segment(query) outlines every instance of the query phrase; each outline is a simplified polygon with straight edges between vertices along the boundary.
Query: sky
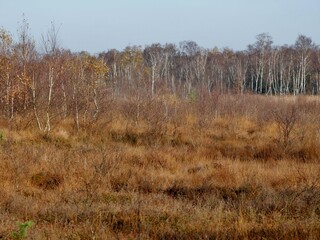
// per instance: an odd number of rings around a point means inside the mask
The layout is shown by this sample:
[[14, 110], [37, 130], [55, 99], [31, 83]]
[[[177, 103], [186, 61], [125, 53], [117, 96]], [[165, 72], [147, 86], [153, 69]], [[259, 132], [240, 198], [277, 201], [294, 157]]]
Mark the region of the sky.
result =
[[182, 41], [196, 41], [200, 47], [211, 48], [217, 47], [221, 49], [227, 47], [236, 50], [245, 50], [248, 44], [254, 43], [256, 35], [263, 33], [269, 33], [272, 37], [275, 45], [293, 44], [300, 33], [311, 38], [316, 44], [320, 44], [320, 0], [85, 0], [0, 0], [0, 27], [9, 31], [17, 38], [17, 30], [22, 21], [24, 14], [30, 26], [31, 34], [37, 43], [41, 43], [41, 35], [46, 33], [53, 22], [59, 31], [58, 36], [61, 47], [75, 51], [87, 51], [93, 54], [111, 49], [123, 50], [127, 46], [139, 45], [143, 47], [155, 43], [173, 43], [177, 44]]

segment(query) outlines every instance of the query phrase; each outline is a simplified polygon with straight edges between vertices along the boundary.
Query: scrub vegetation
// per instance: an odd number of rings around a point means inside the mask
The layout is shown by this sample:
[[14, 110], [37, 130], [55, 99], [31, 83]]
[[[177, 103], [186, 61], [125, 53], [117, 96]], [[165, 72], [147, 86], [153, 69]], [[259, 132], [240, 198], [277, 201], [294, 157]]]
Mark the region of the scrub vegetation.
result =
[[[105, 117], [76, 131], [71, 120], [65, 120], [59, 123], [49, 135], [28, 126], [28, 119], [21, 119], [17, 122], [2, 123], [1, 128], [4, 136], [0, 146], [1, 157], [0, 166], [0, 205], [1, 213], [0, 237], [9, 239], [16, 226], [16, 222], [31, 220], [35, 223], [29, 232], [30, 239], [151, 239], [259, 239], [263, 238], [282, 239], [316, 239], [320, 232], [320, 127], [320, 100], [316, 97], [270, 97], [251, 95], [217, 95], [202, 101], [193, 101], [162, 97], [140, 103], [135, 100], [114, 101], [110, 106]], [[138, 103], [140, 113], [137, 119]]]
[[7, 31], [0, 29], [0, 239], [291, 239], [319, 239], [320, 232], [320, 146], [319, 49], [309, 38], [301, 35], [294, 46], [274, 47], [268, 34], [257, 35], [257, 42], [244, 51], [220, 50], [204, 50], [192, 42], [183, 42], [180, 47], [156, 44], [145, 48], [129, 47], [121, 52], [113, 50], [94, 56], [87, 53], [72, 53], [59, 47], [55, 25], [43, 37], [43, 53], [37, 52], [25, 20], [19, 31], [19, 39], [16, 43]]

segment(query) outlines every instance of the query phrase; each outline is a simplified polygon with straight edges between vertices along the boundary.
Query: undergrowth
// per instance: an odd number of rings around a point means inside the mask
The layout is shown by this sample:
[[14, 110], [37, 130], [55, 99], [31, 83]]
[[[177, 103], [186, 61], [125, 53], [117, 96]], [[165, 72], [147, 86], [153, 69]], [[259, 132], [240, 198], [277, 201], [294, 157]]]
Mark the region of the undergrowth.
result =
[[[32, 125], [22, 128], [2, 124], [1, 128], [5, 137], [0, 143], [0, 181], [2, 185], [0, 192], [0, 238], [7, 239], [13, 238], [12, 232], [16, 231], [15, 222], [19, 219], [32, 219], [37, 223], [27, 235], [32, 239], [240, 239], [316, 239], [320, 234], [320, 154], [319, 103], [316, 99], [310, 103], [301, 99], [294, 106], [290, 100], [249, 96], [239, 96], [240, 104], [232, 106], [234, 95], [220, 99], [219, 103], [207, 101], [200, 110], [197, 98], [168, 105], [165, 112], [161, 107], [161, 100], [155, 100], [138, 113], [126, 111], [120, 99], [109, 110], [113, 116], [105, 121], [101, 118], [95, 122], [76, 131], [68, 119], [57, 122], [52, 132], [46, 136], [34, 130]], [[308, 104], [312, 104], [314, 111], [309, 111]], [[289, 109], [285, 113], [278, 109]]]

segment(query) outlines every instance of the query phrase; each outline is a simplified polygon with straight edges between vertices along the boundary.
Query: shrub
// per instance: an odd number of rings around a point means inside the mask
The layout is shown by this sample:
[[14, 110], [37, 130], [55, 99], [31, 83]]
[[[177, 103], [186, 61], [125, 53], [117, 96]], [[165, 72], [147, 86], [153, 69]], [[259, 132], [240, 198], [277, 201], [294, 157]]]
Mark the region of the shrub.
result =
[[34, 225], [34, 222], [32, 221], [28, 221], [23, 223], [18, 222], [17, 224], [19, 229], [12, 234], [13, 238], [16, 239], [20, 240], [24, 239], [27, 235], [27, 230]]

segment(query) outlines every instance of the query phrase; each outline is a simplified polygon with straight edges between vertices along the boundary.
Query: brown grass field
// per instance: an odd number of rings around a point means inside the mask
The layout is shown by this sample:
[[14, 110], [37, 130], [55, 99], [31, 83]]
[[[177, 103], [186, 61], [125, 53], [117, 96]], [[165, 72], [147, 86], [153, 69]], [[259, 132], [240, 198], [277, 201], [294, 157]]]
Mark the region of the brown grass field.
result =
[[9, 122], [1, 120], [0, 165], [0, 239], [14, 239], [13, 231], [17, 231], [17, 222], [33, 221], [34, 225], [28, 229], [26, 239], [320, 239], [320, 101], [318, 97], [273, 97], [250, 95], [222, 95], [216, 94], [207, 99], [183, 100], [168, 95], [144, 101], [132, 99], [113, 100], [98, 120], [81, 125], [80, 131], [76, 133], [72, 119], [56, 121], [52, 133], [45, 135], [37, 131], [30, 116]]

